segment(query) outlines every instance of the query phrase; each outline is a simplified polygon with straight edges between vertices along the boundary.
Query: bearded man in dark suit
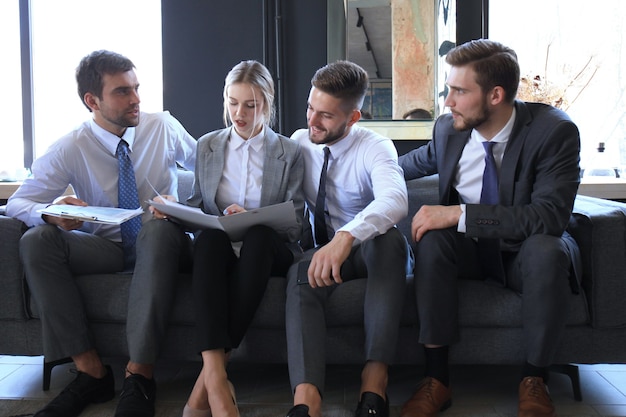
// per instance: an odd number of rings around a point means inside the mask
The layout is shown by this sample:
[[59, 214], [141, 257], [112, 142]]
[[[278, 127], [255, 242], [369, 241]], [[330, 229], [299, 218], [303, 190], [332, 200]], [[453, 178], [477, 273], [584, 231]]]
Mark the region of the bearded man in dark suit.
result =
[[447, 348], [458, 340], [457, 279], [485, 279], [521, 294], [523, 329], [526, 358], [519, 387], [519, 416], [556, 416], [546, 385], [548, 368], [554, 358], [566, 320], [568, 292], [576, 290], [580, 258], [576, 243], [565, 230], [571, 215], [579, 183], [579, 163], [580, 141], [578, 129], [565, 113], [551, 106], [515, 100], [520, 72], [515, 52], [502, 44], [488, 40], [475, 40], [459, 46], [449, 52], [445, 60], [451, 65], [447, 81], [449, 92], [445, 104], [451, 110], [436, 120], [432, 142], [401, 157], [399, 161], [407, 180], [433, 174], [439, 174], [440, 205], [424, 206], [412, 218], [412, 235], [416, 243], [416, 294], [420, 327], [419, 342], [424, 345], [426, 372], [415, 393], [402, 409], [401, 417], [433, 417], [451, 404]]

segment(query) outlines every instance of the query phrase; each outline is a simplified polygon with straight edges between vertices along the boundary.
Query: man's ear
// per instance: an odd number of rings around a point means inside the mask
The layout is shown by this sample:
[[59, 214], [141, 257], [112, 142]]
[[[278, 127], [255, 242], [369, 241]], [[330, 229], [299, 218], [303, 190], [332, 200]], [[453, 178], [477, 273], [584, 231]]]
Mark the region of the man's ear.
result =
[[347, 125], [350, 126], [351, 126], [360, 120], [361, 116], [361, 112], [360, 111], [355, 109], [355, 110], [352, 111], [350, 118]]
[[500, 86], [495, 86], [497, 87], [494, 87], [489, 95], [489, 100], [492, 105], [496, 105], [506, 100], [506, 93], [504, 89]]
[[87, 92], [84, 96], [83, 101], [84, 99], [84, 102], [92, 111], [99, 110], [99, 98], [93, 94], [89, 92]]

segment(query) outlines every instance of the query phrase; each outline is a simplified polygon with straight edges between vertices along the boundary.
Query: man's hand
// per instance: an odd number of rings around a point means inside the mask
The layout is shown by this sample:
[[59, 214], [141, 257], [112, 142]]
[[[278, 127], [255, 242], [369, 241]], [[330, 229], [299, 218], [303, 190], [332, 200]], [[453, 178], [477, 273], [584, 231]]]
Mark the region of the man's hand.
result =
[[449, 228], [457, 225], [462, 212], [461, 208], [457, 205], [453, 206], [447, 206], [437, 205], [433, 206], [423, 205], [418, 211], [413, 218], [411, 228], [411, 235], [415, 242], [419, 242], [425, 233], [430, 230], [435, 230]]
[[[42, 215], [44, 222], [55, 225], [67, 231], [80, 229], [83, 225], [83, 221], [75, 219], [71, 219], [54, 216], [46, 215]], [[87, 203], [75, 197], [68, 196], [58, 200], [53, 204], [66, 205], [88, 206]]]
[[[154, 208], [153, 206], [149, 206], [148, 208], [149, 210], [152, 214], [154, 218], [159, 219], [166, 219], [167, 215]], [[165, 202], [162, 200], [172, 201], [170, 202], [175, 202], [177, 201], [175, 197], [170, 195], [162, 195], [154, 198], [153, 201], [160, 203], [161, 203]]]
[[314, 288], [334, 285], [336, 283], [342, 283], [342, 279], [340, 273], [340, 269], [343, 263], [348, 257], [352, 249], [352, 245], [355, 238], [348, 232], [341, 231], [336, 233], [331, 241], [320, 249], [313, 255], [308, 271], [308, 276], [309, 284]]

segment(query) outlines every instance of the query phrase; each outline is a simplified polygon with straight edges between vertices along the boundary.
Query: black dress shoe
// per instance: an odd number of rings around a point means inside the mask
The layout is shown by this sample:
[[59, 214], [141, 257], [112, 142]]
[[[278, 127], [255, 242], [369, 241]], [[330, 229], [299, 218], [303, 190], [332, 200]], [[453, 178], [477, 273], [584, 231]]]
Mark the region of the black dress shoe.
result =
[[137, 374], [133, 374], [125, 378], [124, 384], [116, 410], [115, 417], [154, 417], [155, 413], [156, 383], [153, 378], [148, 379], [141, 375]]
[[109, 366], [106, 366], [106, 375], [102, 378], [98, 379], [80, 371], [76, 371], [77, 377], [56, 397], [48, 404], [34, 415], [36, 417], [74, 417], [79, 415], [84, 409], [88, 405], [92, 403], [102, 403], [110, 400], [115, 396], [114, 381], [112, 370]]
[[296, 405], [290, 409], [286, 415], [286, 417], [310, 417], [308, 413], [309, 409], [308, 405], [300, 404]]
[[384, 399], [377, 394], [370, 392], [364, 392], [362, 395], [355, 411], [355, 417], [389, 417], [389, 404], [388, 399]]

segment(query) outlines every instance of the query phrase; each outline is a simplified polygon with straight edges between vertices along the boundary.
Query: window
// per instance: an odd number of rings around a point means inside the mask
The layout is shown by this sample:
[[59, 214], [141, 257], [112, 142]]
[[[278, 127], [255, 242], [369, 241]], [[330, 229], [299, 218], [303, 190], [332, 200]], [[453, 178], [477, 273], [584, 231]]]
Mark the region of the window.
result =
[[0, 153], [0, 180], [9, 180], [21, 176], [19, 169], [23, 168], [22, 102], [20, 64], [20, 47], [19, 4], [18, 0], [0, 1], [0, 32], [2, 39], [0, 43], [0, 55], [3, 61], [0, 72], [3, 83], [3, 94], [0, 103], [0, 123], [3, 131], [0, 137], [0, 145], [2, 149]]
[[626, 62], [626, 3], [622, 0], [604, 0], [593, 2], [578, 0], [564, 2], [557, 0], [529, 0], [512, 5], [509, 0], [489, 0], [489, 37], [511, 47], [517, 52], [522, 75], [530, 84], [528, 89], [522, 81], [519, 97], [533, 101], [548, 101], [566, 111], [579, 128], [581, 135], [581, 168], [593, 164], [599, 142], [604, 142], [609, 162], [626, 176], [626, 73], [622, 67]]
[[[134, 2], [123, 0], [110, 0], [104, 3], [79, 0], [30, 0], [31, 10], [31, 28], [34, 120], [33, 146], [36, 158], [45, 152], [50, 144], [90, 117], [77, 93], [75, 78], [75, 69], [81, 58], [95, 50], [106, 49], [120, 53], [131, 59], [135, 65], [140, 84], [141, 108], [145, 111], [162, 111], [162, 63], [161, 0]], [[7, 74], [4, 79], [20, 79], [19, 50], [19, 33], [14, 36], [12, 26], [19, 26], [17, 0], [8, 3], [4, 0], [0, 6], [1, 18], [0, 34], [17, 53], [15, 64], [3, 66], [16, 71], [16, 75]], [[0, 146], [4, 149], [11, 149], [15, 156], [8, 161], [0, 160], [0, 171], [4, 166], [17, 165], [6, 169], [19, 169], [23, 165], [22, 148], [16, 146], [15, 136], [22, 137], [21, 113], [11, 116], [10, 123], [2, 123], [19, 131], [10, 135], [0, 135]], [[21, 97], [21, 85], [10, 81], [4, 87], [17, 88], [16, 97]], [[13, 100], [3, 100], [2, 106], [22, 107]]]

